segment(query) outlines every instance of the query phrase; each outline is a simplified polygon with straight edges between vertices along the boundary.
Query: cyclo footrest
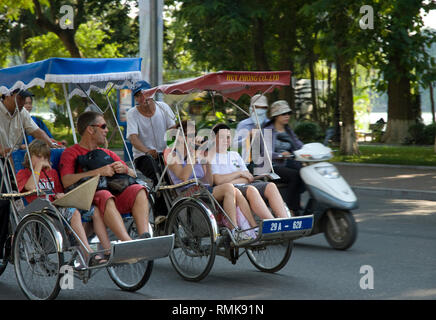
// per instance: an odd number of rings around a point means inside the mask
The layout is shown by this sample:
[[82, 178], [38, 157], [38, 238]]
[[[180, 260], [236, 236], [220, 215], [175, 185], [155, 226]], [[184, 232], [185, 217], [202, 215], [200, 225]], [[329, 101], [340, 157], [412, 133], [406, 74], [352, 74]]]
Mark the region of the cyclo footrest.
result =
[[155, 237], [156, 238], [141, 239], [112, 243], [111, 256], [108, 262], [108, 265], [127, 263], [135, 263], [142, 260], [152, 260], [167, 257], [174, 247], [174, 234], [171, 235]]

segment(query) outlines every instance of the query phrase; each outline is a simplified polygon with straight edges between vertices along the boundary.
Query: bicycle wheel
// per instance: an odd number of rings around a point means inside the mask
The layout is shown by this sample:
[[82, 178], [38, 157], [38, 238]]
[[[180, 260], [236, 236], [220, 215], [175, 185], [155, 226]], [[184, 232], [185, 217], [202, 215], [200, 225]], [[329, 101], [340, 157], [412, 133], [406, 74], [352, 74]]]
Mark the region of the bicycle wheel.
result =
[[211, 222], [208, 214], [205, 209], [194, 201], [189, 200], [184, 202], [176, 207], [170, 214], [167, 230], [167, 234], [175, 233], [175, 243], [174, 248], [170, 254], [170, 259], [173, 266], [179, 275], [186, 280], [191, 281], [200, 281], [208, 274], [213, 266], [216, 254], [216, 244]]
[[293, 247], [293, 240], [280, 240], [274, 242], [262, 244], [251, 248], [247, 248], [247, 254], [252, 264], [259, 270], [263, 272], [273, 273], [278, 271], [284, 267], [290, 259]]
[[63, 253], [58, 252], [56, 239], [48, 222], [40, 216], [32, 215], [23, 219], [17, 227], [16, 234], [13, 244], [13, 253], [16, 276], [21, 289], [28, 299], [35, 300], [46, 300], [55, 299], [59, 293], [61, 276], [60, 269], [64, 262]]
[[[154, 264], [153, 260], [142, 260], [136, 263], [128, 264], [123, 264], [112, 266], [107, 268], [109, 275], [113, 282], [121, 289], [125, 291], [133, 292], [138, 290], [142, 288], [150, 278]], [[126, 228], [131, 238], [134, 239], [138, 236], [136, 229], [136, 226], [133, 219], [130, 219], [127, 224]], [[149, 229], [152, 236], [152, 230], [149, 223]]]

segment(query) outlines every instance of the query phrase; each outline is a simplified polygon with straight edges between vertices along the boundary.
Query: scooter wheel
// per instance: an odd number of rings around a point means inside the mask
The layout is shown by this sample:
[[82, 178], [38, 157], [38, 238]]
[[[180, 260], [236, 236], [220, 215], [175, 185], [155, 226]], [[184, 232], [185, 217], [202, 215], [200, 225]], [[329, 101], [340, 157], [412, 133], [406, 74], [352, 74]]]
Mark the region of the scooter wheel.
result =
[[324, 226], [324, 234], [327, 240], [331, 247], [338, 250], [345, 250], [351, 247], [354, 243], [357, 237], [357, 225], [355, 220], [351, 212], [347, 211], [336, 210], [332, 210], [332, 216], [334, 217], [338, 230], [335, 230], [332, 222], [327, 215], [325, 215]]

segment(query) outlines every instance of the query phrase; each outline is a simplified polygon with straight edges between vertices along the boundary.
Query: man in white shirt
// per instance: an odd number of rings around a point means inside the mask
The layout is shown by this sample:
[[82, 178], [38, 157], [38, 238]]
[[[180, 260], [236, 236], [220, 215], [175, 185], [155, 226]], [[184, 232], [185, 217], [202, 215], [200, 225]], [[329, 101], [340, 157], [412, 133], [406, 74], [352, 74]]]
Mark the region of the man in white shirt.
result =
[[[18, 89], [16, 89], [9, 95], [2, 95], [0, 102], [0, 160], [3, 166], [4, 157], [14, 149], [19, 147], [23, 139], [23, 132], [21, 126], [22, 123], [25, 133], [31, 135], [36, 139], [45, 140], [50, 147], [57, 147], [47, 135], [44, 131], [39, 128], [32, 119], [28, 111], [23, 108], [26, 97], [34, 96], [30, 92]], [[9, 211], [9, 200], [0, 200], [0, 266], [3, 262], [4, 246], [8, 235]], [[6, 192], [4, 184], [1, 192]], [[2, 174], [0, 170], [0, 182], [2, 178]]]
[[[126, 137], [131, 141], [135, 167], [147, 177], [153, 180], [155, 186], [158, 181], [156, 173], [159, 170], [157, 162], [158, 154], [163, 152], [166, 147], [165, 135], [167, 130], [175, 126], [175, 116], [171, 109], [166, 103], [154, 100], [143, 95], [141, 91], [149, 87], [145, 81], [138, 81], [133, 92], [136, 104], [136, 107], [131, 109], [127, 112], [127, 132]], [[166, 207], [162, 199], [157, 199], [157, 211], [165, 215]]]
[[277, 217], [284, 218], [288, 217], [285, 209], [283, 200], [275, 184], [273, 183], [261, 181], [255, 181], [254, 178], [248, 170], [241, 156], [236, 151], [228, 151], [231, 140], [230, 128], [226, 124], [220, 123], [211, 128], [215, 135], [215, 157], [211, 167], [213, 176], [214, 185], [220, 185], [224, 183], [232, 183], [238, 188], [247, 199], [253, 212], [262, 219], [269, 219], [274, 218], [267, 207], [263, 198], [264, 197], [268, 200], [270, 207]]
[[[20, 117], [26, 134], [32, 135], [35, 139], [39, 139], [47, 142], [50, 147], [57, 147], [43, 130], [40, 129], [32, 119], [28, 111], [23, 107], [25, 102], [26, 97], [30, 97], [34, 95], [29, 92], [15, 89], [10, 96], [4, 95], [0, 101], [0, 154], [3, 156], [16, 147], [19, 147], [23, 138], [20, 122]], [[18, 106], [18, 112], [16, 109], [15, 99]]]

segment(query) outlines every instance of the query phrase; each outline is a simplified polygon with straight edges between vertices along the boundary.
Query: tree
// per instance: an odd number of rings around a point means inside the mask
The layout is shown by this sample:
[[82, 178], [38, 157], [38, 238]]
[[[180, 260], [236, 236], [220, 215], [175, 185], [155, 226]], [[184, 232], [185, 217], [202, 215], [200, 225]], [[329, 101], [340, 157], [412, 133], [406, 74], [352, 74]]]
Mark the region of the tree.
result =
[[307, 5], [303, 10], [308, 15], [317, 16], [323, 26], [323, 36], [320, 43], [322, 50], [328, 61], [335, 61], [337, 79], [336, 83], [337, 89], [337, 101], [342, 122], [340, 146], [340, 153], [350, 155], [359, 154], [359, 150], [355, 130], [354, 110], [353, 97], [353, 87], [351, 70], [353, 65], [358, 57], [359, 53], [363, 51], [364, 44], [361, 38], [365, 37], [362, 33], [359, 27], [359, 7], [364, 4], [360, 0], [344, 1], [317, 0]]
[[424, 48], [436, 40], [433, 33], [422, 31], [423, 23], [420, 15], [421, 10], [428, 11], [436, 6], [435, 2], [430, 2], [418, 0], [398, 0], [387, 2], [373, 1], [374, 11], [380, 13], [376, 22], [372, 40], [368, 47], [371, 52], [368, 56], [379, 71], [380, 76], [377, 85], [378, 90], [388, 92], [388, 116], [387, 129], [382, 141], [389, 143], [402, 143], [407, 138], [409, 126], [416, 122], [416, 112], [413, 107], [414, 103], [413, 95], [417, 95], [416, 88], [425, 70], [429, 68], [430, 59]]
[[[138, 21], [131, 19], [128, 15], [130, 4], [135, 1], [109, 0], [105, 1], [93, 0], [72, 0], [68, 1], [54, 0], [23, 0], [15, 1], [7, 0], [8, 6], [0, 6], [0, 12], [11, 22], [9, 26], [3, 26], [2, 31], [11, 35], [9, 39], [13, 49], [20, 51], [28, 38], [37, 36], [52, 32], [62, 43], [70, 57], [84, 57], [77, 43], [76, 34], [79, 29], [80, 25], [91, 22], [101, 22], [99, 29], [104, 31], [108, 36], [101, 45], [112, 43], [121, 43], [120, 49], [124, 55], [136, 55], [137, 49]], [[72, 11], [72, 21], [65, 20], [69, 12], [61, 11], [62, 6], [67, 5]], [[28, 52], [24, 51], [24, 61], [28, 57]], [[113, 30], [117, 30], [116, 34]]]
[[[264, 1], [254, 1], [244, 0], [235, 2], [231, 0], [214, 0], [208, 1], [188, 0], [182, 2], [180, 6], [174, 13], [177, 23], [182, 25], [187, 39], [184, 52], [188, 51], [197, 67], [208, 70], [292, 70], [292, 76], [296, 77], [301, 69], [295, 62], [297, 54], [297, 30], [305, 28], [300, 24], [299, 11], [305, 2], [301, 0], [291, 1], [284, 0]], [[283, 88], [278, 94], [273, 93], [270, 97], [288, 100], [291, 108], [295, 110], [295, 94], [293, 86]], [[175, 6], [176, 1], [166, 1], [167, 6]], [[172, 34], [168, 30], [167, 35]]]

